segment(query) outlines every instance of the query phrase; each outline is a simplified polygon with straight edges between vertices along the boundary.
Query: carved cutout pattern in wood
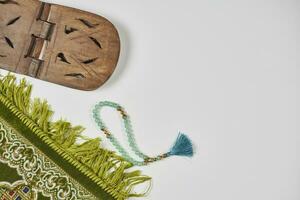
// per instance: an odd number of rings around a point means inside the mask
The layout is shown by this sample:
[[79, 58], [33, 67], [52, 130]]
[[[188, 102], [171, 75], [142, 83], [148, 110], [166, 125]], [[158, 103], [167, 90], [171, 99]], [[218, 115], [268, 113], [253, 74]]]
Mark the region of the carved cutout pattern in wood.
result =
[[120, 48], [120, 40], [117, 31], [111, 22], [100, 16], [76, 9], [58, 5], [45, 3], [35, 0], [0, 0], [0, 67], [7, 70], [27, 75], [40, 79], [70, 87], [85, 90], [92, 90], [97, 88], [107, 81], [113, 72], [117, 64]]

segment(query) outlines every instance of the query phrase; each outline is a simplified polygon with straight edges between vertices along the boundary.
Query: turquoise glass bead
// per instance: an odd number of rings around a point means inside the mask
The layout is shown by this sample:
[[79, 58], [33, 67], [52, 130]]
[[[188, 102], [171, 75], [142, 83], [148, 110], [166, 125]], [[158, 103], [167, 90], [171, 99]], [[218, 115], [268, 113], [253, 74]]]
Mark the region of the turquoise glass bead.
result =
[[[137, 144], [134, 136], [130, 118], [129, 117], [121, 106], [116, 103], [107, 101], [102, 101], [95, 105], [95, 106], [92, 112], [94, 120], [98, 127], [103, 131], [105, 130], [107, 137], [115, 148], [121, 155], [123, 158], [134, 165], [139, 166], [145, 165], [149, 162], [151, 161], [152, 162], [157, 160], [161, 160], [161, 156], [158, 156], [154, 158], [151, 158], [140, 151]], [[100, 115], [101, 109], [104, 107], [108, 107], [113, 108], [119, 111], [122, 115], [122, 117], [126, 134], [129, 145], [132, 151], [137, 157], [141, 159], [140, 161], [135, 159], [129, 155], [129, 154], [121, 145], [115, 137], [108, 132], [105, 124]]]

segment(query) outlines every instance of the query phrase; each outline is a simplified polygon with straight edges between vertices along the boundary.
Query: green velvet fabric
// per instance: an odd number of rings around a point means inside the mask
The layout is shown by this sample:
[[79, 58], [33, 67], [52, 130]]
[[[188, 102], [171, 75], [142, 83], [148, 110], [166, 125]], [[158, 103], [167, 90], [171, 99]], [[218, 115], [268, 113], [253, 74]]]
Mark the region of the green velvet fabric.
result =
[[12, 183], [22, 179], [22, 177], [18, 175], [17, 171], [15, 170], [17, 169], [13, 169], [11, 168], [6, 164], [4, 164], [0, 162], [0, 182], [7, 182]]
[[[28, 140], [37, 148], [46, 153], [49, 158], [59, 166], [73, 178], [76, 180], [87, 189], [101, 200], [114, 200], [114, 198], [102, 189], [95, 183], [85, 175], [79, 171], [72, 165], [58, 154], [50, 147], [40, 140], [37, 135], [32, 133], [32, 131], [28, 128], [16, 117], [7, 109], [7, 107], [0, 102], [0, 120], [5, 120], [11, 126], [21, 134]], [[8, 174], [4, 176], [8, 179], [12, 175]]]
[[[4, 164], [0, 162], [0, 182], [7, 182], [12, 184], [13, 183], [17, 181], [22, 180], [22, 177], [18, 175], [16, 169], [11, 168], [6, 164]], [[40, 192], [38, 195], [38, 200], [50, 200], [50, 198], [48, 197], [43, 196]]]

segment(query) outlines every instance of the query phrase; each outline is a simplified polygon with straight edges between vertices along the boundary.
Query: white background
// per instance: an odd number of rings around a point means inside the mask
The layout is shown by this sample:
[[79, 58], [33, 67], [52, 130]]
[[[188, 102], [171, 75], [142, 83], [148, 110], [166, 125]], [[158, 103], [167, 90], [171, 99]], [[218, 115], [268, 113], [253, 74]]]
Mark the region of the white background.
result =
[[[102, 87], [95, 91], [89, 92], [79, 91], [28, 78], [34, 85], [33, 95], [47, 99], [56, 112], [54, 119], [62, 117], [87, 128], [84, 134], [91, 137], [104, 136], [96, 128], [90, 116], [90, 111], [95, 103], [102, 100], [110, 100], [118, 102], [126, 108], [132, 119], [138, 143], [144, 151], [151, 155], [167, 151], [176, 138], [178, 131], [183, 131], [191, 137], [197, 149], [195, 157], [191, 159], [173, 158], [142, 168], [144, 173], [153, 177], [153, 187], [149, 196], [143, 199], [161, 200], [300, 200], [300, 133], [299, 79], [300, 49], [300, 0], [294, 0], [160, 0], [83, 0], [79, 1], [67, 0], [48, 1], [78, 8], [105, 16], [117, 27], [121, 37], [122, 51], [117, 69], [111, 79]], [[118, 138], [124, 142], [120, 121], [117, 114], [107, 110], [104, 115]], [[104, 145], [109, 148], [108, 140], [104, 140]]]

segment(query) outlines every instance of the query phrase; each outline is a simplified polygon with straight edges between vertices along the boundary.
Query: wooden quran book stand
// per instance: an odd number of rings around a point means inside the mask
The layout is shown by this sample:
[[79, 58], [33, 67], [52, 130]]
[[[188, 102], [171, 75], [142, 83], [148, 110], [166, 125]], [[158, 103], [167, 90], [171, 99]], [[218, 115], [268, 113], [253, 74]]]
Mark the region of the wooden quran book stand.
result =
[[93, 90], [105, 83], [112, 74], [117, 64], [120, 50], [120, 41], [118, 33], [113, 24], [103, 17], [90, 13], [76, 9], [58, 5], [46, 3], [35, 0], [0, 0], [0, 68], [39, 79], [81, 90]]

